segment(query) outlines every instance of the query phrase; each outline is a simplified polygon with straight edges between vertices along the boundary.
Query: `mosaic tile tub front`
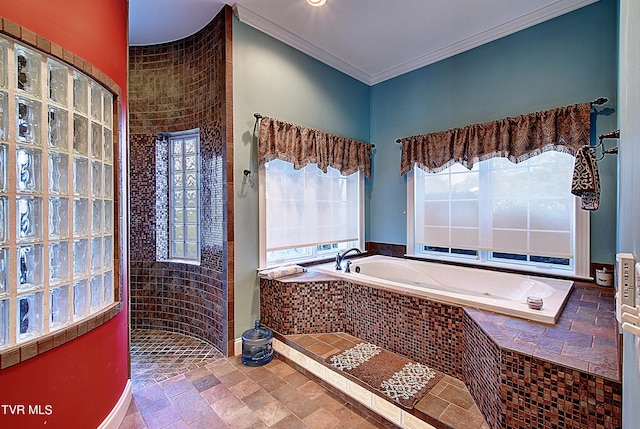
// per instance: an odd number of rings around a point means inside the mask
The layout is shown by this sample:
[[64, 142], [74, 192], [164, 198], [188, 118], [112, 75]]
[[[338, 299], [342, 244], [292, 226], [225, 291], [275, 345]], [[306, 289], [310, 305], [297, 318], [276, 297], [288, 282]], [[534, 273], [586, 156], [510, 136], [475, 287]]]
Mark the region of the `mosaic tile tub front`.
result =
[[[602, 368], [561, 355], [560, 350], [555, 354], [543, 349], [556, 347], [553, 336], [576, 335], [570, 328], [573, 319], [581, 327], [585, 312], [580, 312], [581, 297], [587, 295], [586, 302], [591, 302], [594, 296], [591, 287], [577, 286], [567, 304], [568, 316], [555, 327], [506, 317], [485, 312], [403, 295], [396, 292], [351, 283], [311, 272], [278, 280], [261, 280], [261, 316], [263, 324], [283, 335], [342, 331], [431, 366], [464, 381], [491, 428], [503, 428], [619, 428], [621, 423], [621, 385], [618, 372], [612, 371], [610, 362]], [[609, 293], [597, 293], [600, 321], [610, 317]], [[535, 349], [530, 337], [526, 347], [518, 341], [529, 329], [538, 332], [543, 345]], [[616, 328], [607, 328], [605, 336], [593, 336], [591, 346], [606, 342], [609, 335], [617, 335]], [[611, 361], [618, 357], [615, 339]], [[487, 320], [499, 321], [505, 325], [501, 329]], [[598, 349], [584, 348], [584, 353], [597, 353]]]
[[283, 335], [331, 332], [346, 332], [363, 340], [370, 341], [386, 349], [423, 363], [458, 378], [462, 376], [462, 357], [463, 347], [462, 334], [463, 312], [462, 308], [408, 296], [320, 276], [310, 273], [303, 276], [310, 281], [295, 282], [261, 279], [261, 322]]

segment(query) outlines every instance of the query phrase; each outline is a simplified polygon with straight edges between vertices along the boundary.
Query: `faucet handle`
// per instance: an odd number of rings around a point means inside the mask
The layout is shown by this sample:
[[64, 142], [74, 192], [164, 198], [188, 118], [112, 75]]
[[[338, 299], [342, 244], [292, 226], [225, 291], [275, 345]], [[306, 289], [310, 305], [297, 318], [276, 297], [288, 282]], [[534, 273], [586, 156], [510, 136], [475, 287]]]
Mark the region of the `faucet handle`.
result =
[[349, 260], [345, 262], [347, 263], [346, 264], [344, 272], [346, 273], [350, 273], [351, 271], [350, 267], [352, 263], [353, 262]]

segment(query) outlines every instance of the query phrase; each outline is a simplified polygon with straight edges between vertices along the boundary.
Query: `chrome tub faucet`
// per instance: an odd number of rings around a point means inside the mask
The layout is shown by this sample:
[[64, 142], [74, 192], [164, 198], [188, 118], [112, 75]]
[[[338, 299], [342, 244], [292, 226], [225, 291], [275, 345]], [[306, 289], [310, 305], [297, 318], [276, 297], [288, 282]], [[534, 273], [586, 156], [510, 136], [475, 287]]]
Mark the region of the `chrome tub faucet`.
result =
[[[354, 247], [346, 250], [342, 253], [338, 252], [336, 256], [336, 265], [335, 269], [338, 270], [342, 270], [341, 264], [344, 259], [348, 254], [352, 252], [356, 252], [359, 255], [363, 254], [362, 253], [359, 249]], [[351, 270], [347, 271], [348, 272]]]

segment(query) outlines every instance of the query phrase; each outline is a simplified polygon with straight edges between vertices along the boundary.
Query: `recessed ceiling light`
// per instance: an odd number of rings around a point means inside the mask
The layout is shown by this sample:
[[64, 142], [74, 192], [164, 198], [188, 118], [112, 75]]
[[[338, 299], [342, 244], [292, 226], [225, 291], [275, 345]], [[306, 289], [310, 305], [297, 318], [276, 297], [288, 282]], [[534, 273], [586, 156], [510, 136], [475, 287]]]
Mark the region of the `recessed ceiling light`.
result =
[[318, 7], [324, 5], [326, 2], [326, 0], [307, 0], [307, 2], [311, 5], [315, 7]]

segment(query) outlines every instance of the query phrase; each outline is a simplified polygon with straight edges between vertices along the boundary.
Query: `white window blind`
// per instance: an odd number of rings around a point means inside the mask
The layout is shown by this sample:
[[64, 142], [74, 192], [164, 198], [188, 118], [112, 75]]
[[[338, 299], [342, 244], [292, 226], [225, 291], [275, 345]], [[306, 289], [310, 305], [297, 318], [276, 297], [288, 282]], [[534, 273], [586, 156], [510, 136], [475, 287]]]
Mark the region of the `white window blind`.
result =
[[359, 240], [360, 220], [360, 172], [345, 176], [329, 166], [328, 173], [324, 173], [313, 163], [300, 170], [294, 170], [293, 164], [276, 159], [268, 162], [265, 166], [265, 207], [266, 251], [270, 251], [339, 242]]
[[494, 158], [475, 164], [471, 172], [457, 163], [438, 174], [430, 174], [415, 168], [415, 242], [419, 245], [453, 248], [486, 250], [497, 252], [565, 258], [572, 258], [574, 254], [575, 198], [570, 192], [574, 158], [566, 153], [549, 151], [516, 165], [504, 158]]

